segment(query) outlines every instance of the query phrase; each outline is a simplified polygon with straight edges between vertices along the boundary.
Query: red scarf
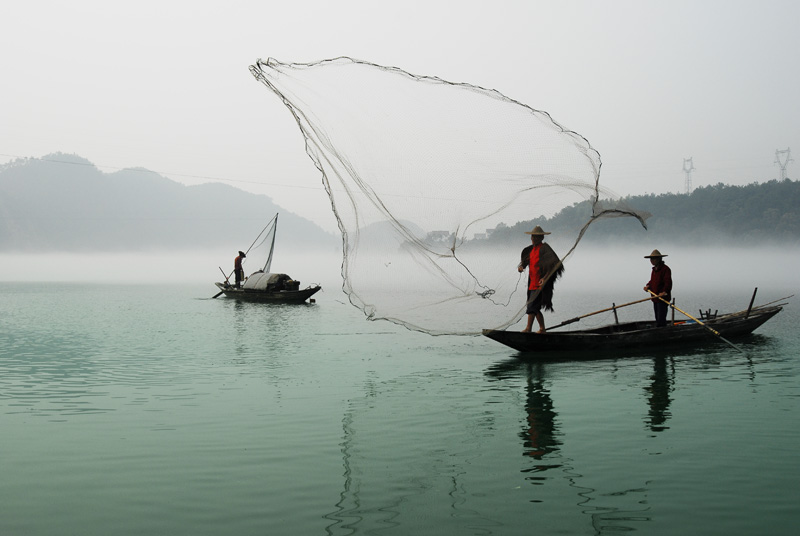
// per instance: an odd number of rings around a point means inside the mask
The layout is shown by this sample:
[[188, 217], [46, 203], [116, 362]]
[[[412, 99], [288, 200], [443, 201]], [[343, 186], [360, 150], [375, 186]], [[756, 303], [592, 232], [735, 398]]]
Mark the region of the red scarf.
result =
[[532, 247], [529, 256], [529, 290], [536, 290], [540, 288], [541, 284], [539, 269], [539, 263], [541, 244]]

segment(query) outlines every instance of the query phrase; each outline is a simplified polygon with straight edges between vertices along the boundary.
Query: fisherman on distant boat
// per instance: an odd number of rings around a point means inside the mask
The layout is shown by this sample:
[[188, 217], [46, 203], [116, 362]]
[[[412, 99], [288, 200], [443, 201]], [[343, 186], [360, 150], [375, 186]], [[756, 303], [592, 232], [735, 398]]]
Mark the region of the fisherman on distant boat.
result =
[[542, 310], [553, 311], [552, 300], [554, 287], [556, 279], [562, 275], [564, 268], [560, 260], [552, 248], [544, 242], [544, 236], [551, 232], [545, 232], [540, 226], [536, 226], [532, 231], [524, 233], [531, 236], [531, 245], [526, 247], [521, 254], [521, 261], [518, 266], [518, 272], [522, 272], [528, 267], [528, 285], [526, 306], [527, 324], [523, 332], [531, 332], [535, 317], [539, 326], [538, 333], [545, 333], [545, 325]]
[[651, 292], [665, 301], [656, 297], [652, 298], [656, 323], [656, 327], [663, 327], [667, 325], [667, 321], [668, 303], [671, 299], [672, 282], [671, 273], [671, 269], [663, 262], [663, 258], [668, 255], [662, 255], [658, 249], [654, 249], [650, 255], [643, 257], [650, 259], [652, 266], [651, 278], [644, 288], [646, 292]]
[[238, 251], [239, 255], [235, 259], [234, 264], [235, 282], [235, 286], [237, 289], [240, 288], [241, 281], [244, 279], [244, 271], [242, 266], [242, 262], [246, 255], [243, 251]]

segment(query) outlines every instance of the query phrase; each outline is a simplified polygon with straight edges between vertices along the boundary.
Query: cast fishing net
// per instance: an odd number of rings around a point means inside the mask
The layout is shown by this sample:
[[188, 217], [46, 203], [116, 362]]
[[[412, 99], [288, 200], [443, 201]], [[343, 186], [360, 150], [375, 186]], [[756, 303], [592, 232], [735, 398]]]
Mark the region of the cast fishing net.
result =
[[495, 91], [347, 58], [339, 58], [308, 64], [287, 64], [271, 59], [250, 66], [251, 73], [282, 100], [292, 113], [305, 139], [306, 151], [320, 172], [342, 235], [342, 287], [352, 304], [362, 309], [369, 319], [383, 319], [432, 334], [475, 334], [483, 328], [503, 329], [517, 322], [525, 313], [527, 274], [517, 272], [521, 250], [531, 242], [527, 234], [535, 223], [576, 202], [591, 200], [591, 211], [571, 231], [571, 236], [547, 236], [562, 261], [567, 260], [592, 221], [611, 216], [634, 216], [644, 225], [642, 216], [617, 204], [599, 187], [600, 157], [585, 138], [557, 124], [547, 113], [539, 111]]

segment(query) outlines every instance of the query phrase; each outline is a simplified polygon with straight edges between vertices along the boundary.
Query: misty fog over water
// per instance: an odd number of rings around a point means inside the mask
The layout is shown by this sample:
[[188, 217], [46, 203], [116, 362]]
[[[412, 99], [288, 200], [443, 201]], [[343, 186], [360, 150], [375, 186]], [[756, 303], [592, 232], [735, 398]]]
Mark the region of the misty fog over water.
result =
[[[29, 283], [54, 282], [192, 285], [208, 289], [209, 297], [217, 292], [214, 282], [223, 280], [223, 272], [230, 276], [236, 251], [232, 249], [210, 251], [176, 251], [169, 253], [41, 254], [0, 254], [0, 281]], [[672, 269], [674, 285], [673, 294], [679, 304], [696, 309], [694, 299], [698, 295], [719, 295], [745, 307], [755, 287], [759, 287], [759, 299], [770, 295], [787, 296], [800, 290], [797, 268], [800, 264], [800, 252], [789, 247], [708, 249], [675, 244], [656, 244]], [[586, 294], [600, 299], [603, 307], [642, 298], [642, 288], [650, 276], [650, 262], [644, 258], [653, 248], [632, 247], [578, 248], [565, 262], [566, 272], [557, 284], [555, 301], [557, 316], [566, 312], [558, 308], [559, 296]], [[321, 303], [330, 300], [348, 302], [342, 288], [341, 254], [283, 250], [276, 253], [271, 271], [289, 274], [303, 286], [321, 284], [324, 290], [316, 299]], [[402, 284], [382, 274], [375, 274], [372, 282], [358, 281], [356, 285], [377, 284], [389, 289]], [[260, 259], [247, 259], [245, 270], [247, 275], [259, 269]], [[562, 257], [566, 251], [556, 249]], [[508, 270], [516, 272], [515, 265]]]
[[578, 248], [566, 264], [568, 272], [562, 280], [561, 285], [573, 284], [576, 288], [587, 287], [598, 289], [605, 287], [614, 289], [628, 287], [633, 280], [634, 286], [640, 288], [649, 280], [650, 270], [649, 259], [642, 258], [655, 249], [668, 256], [663, 259], [672, 271], [674, 293], [681, 294], [687, 291], [714, 290], [729, 292], [740, 288], [749, 289], [758, 288], [800, 289], [800, 277], [796, 274], [800, 263], [800, 250], [788, 247], [701, 248], [677, 244], [655, 244], [647, 248]]
[[[231, 275], [237, 250], [231, 248], [217, 251], [177, 251], [173, 252], [97, 253], [86, 254], [58, 253], [0, 254], [0, 280], [8, 282], [79, 282], [147, 284], [189, 284], [208, 283], [213, 286], [213, 282], [223, 280], [223, 273]], [[290, 274], [303, 283], [321, 282], [317, 279], [323, 272], [338, 275], [339, 264], [334, 255], [328, 254], [328, 260], [323, 262], [311, 255], [288, 253], [273, 261], [272, 271]], [[247, 275], [261, 268], [261, 259], [248, 259], [245, 264], [245, 271]]]

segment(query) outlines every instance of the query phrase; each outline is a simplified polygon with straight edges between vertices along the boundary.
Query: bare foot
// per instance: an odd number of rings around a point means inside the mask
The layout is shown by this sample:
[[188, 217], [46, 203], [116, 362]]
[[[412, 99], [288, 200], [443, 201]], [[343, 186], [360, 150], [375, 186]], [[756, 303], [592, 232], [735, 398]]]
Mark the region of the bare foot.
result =
[[542, 334], [545, 333], [545, 329], [543, 328], [542, 328], [537, 331], [538, 334]]
[[532, 330], [528, 328], [524, 328], [526, 329], [521, 330], [521, 332], [526, 333], [530, 333], [531, 331]]

